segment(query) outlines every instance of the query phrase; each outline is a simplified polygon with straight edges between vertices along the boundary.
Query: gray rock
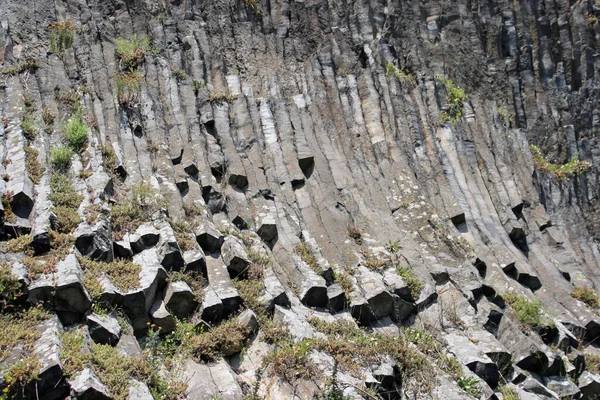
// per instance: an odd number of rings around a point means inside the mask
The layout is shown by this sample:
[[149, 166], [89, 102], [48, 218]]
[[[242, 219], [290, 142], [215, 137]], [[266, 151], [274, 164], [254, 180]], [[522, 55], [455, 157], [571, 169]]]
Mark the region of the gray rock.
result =
[[209, 286], [205, 287], [205, 292], [200, 312], [197, 318], [195, 318], [195, 323], [198, 324], [200, 320], [205, 322], [214, 323], [220, 321], [222, 317], [223, 313], [223, 303], [215, 291]]
[[261, 220], [257, 224], [257, 228], [256, 232], [262, 240], [266, 242], [270, 242], [276, 238], [278, 233], [277, 228], [274, 216], [268, 215], [260, 219]]
[[467, 337], [457, 333], [448, 333], [444, 338], [449, 349], [461, 363], [483, 380], [493, 389], [498, 386], [499, 377], [499, 373], [497, 365]]
[[217, 396], [221, 397], [224, 400], [242, 400], [242, 391], [231, 368], [223, 359], [214, 364], [199, 364], [191, 360], [187, 360], [184, 367], [184, 378], [188, 383], [187, 395], [190, 400], [201, 400]]
[[63, 327], [57, 316], [53, 316], [48, 320], [42, 323], [37, 329], [41, 336], [34, 344], [33, 353], [40, 363], [40, 370], [36, 381], [28, 387], [33, 399], [36, 393], [43, 393], [45, 399], [56, 399], [66, 397], [69, 393], [69, 385], [63, 380], [63, 369], [60, 360], [60, 349], [61, 347], [60, 336], [63, 331]]
[[204, 253], [201, 248], [195, 250], [191, 250], [184, 252], [183, 258], [184, 258], [185, 267], [186, 271], [195, 271], [201, 273], [206, 279], [206, 262]]
[[210, 256], [206, 256], [208, 281], [214, 291], [221, 301], [223, 306], [223, 318], [237, 311], [242, 303], [243, 302], [238, 292], [230, 278], [226, 267], [221, 258], [217, 258]]
[[290, 301], [285, 290], [285, 288], [279, 280], [271, 267], [267, 267], [263, 272], [264, 276], [263, 280], [264, 286], [264, 295], [259, 298], [259, 300], [265, 307], [265, 311], [272, 312], [276, 304], [285, 307], [290, 307]]
[[134, 253], [138, 253], [150, 248], [156, 245], [160, 238], [160, 231], [151, 224], [142, 224], [136, 231], [136, 232], [128, 235], [124, 238], [130, 242], [130, 247]]
[[102, 383], [90, 368], [84, 368], [79, 375], [76, 376], [75, 379], [70, 382], [71, 390], [71, 396], [83, 400], [109, 400], [113, 398], [109, 394], [108, 388]]
[[100, 220], [96, 225], [92, 227], [85, 223], [81, 224], [74, 233], [75, 239], [75, 246], [82, 256], [95, 260], [107, 262], [113, 262], [113, 253], [112, 234], [109, 222], [105, 220]]
[[133, 251], [130, 244], [129, 240], [122, 240], [120, 241], [114, 241], [113, 244], [113, 253], [116, 258], [120, 258], [131, 259], [133, 256]]
[[184, 260], [173, 230], [170, 225], [165, 223], [161, 226], [160, 233], [160, 238], [157, 244], [157, 252], [160, 264], [169, 271], [171, 270], [178, 271], [184, 267]]
[[70, 253], [64, 260], [58, 262], [56, 276], [44, 275], [32, 283], [29, 287], [28, 299], [31, 304], [37, 304], [41, 302], [51, 306], [58, 314], [66, 325], [79, 321], [91, 306], [91, 299], [83, 283], [83, 272], [75, 255]]
[[201, 247], [205, 252], [211, 253], [219, 251], [224, 241], [224, 237], [211, 222], [205, 221], [196, 228], [194, 232], [195, 232], [196, 240]]
[[250, 261], [243, 244], [239, 239], [233, 236], [228, 236], [224, 241], [221, 250], [223, 260], [228, 269], [230, 275], [233, 279], [239, 275], [242, 277], [247, 275], [247, 270], [250, 265]]
[[550, 376], [544, 378], [544, 383], [546, 387], [555, 393], [561, 398], [572, 398], [579, 394], [580, 389], [566, 377], [562, 376]]
[[170, 282], [167, 286], [164, 298], [164, 302], [168, 310], [176, 317], [180, 319], [184, 319], [191, 315], [195, 311], [198, 306], [198, 303], [191, 289], [188, 284], [182, 281], [178, 281], [174, 282]]
[[107, 344], [114, 346], [118, 343], [121, 333], [121, 328], [118, 321], [115, 316], [109, 315], [103, 316], [95, 314], [91, 314], [86, 317], [86, 322], [88, 326], [89, 333], [94, 342], [102, 344]]
[[243, 325], [247, 327], [248, 327], [249, 331], [252, 333], [256, 332], [258, 328], [258, 323], [256, 314], [251, 310], [250, 309], [246, 309], [241, 313], [237, 317], [238, 321]]
[[595, 398], [600, 392], [600, 376], [592, 374], [588, 371], [584, 371], [579, 378], [578, 383], [578, 387], [582, 395], [582, 399], [591, 400]]
[[167, 334], [175, 330], [175, 320], [171, 314], [167, 309], [164, 302], [161, 298], [157, 298], [150, 310], [150, 314], [153, 322], [156, 326], [157, 329], [160, 328], [162, 333]]
[[333, 284], [328, 287], [327, 286], [328, 305], [328, 309], [333, 312], [338, 312], [344, 309], [346, 301], [346, 296], [339, 284]]
[[129, 389], [128, 400], [154, 400], [150, 390], [146, 384], [135, 380], [131, 380], [129, 385], [131, 385]]

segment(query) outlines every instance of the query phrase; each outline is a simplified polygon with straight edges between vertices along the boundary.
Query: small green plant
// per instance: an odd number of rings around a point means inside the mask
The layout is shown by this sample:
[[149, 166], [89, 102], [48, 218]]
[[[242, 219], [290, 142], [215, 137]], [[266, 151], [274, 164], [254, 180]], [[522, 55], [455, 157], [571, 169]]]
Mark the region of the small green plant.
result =
[[386, 67], [385, 72], [386, 76], [393, 76], [400, 81], [405, 81], [412, 80], [413, 78], [410, 73], [407, 73], [404, 68], [400, 69], [392, 62], [391, 61], [386, 64]]
[[456, 123], [463, 115], [463, 103], [469, 99], [463, 89], [454, 84], [454, 83], [451, 79], [443, 77], [436, 77], [436, 79], [442, 81], [446, 88], [447, 96], [446, 102], [448, 107], [447, 111], [442, 112], [442, 122], [450, 121]]
[[88, 127], [84, 121], [82, 115], [80, 108], [67, 122], [64, 127], [63, 130], [66, 140], [70, 148], [72, 148], [74, 152], [80, 153], [84, 149], [87, 144], [88, 138]]
[[22, 358], [17, 362], [11, 365], [4, 374], [5, 386], [0, 395], [0, 399], [5, 400], [16, 398], [21, 398], [20, 395], [24, 394], [25, 386], [27, 385], [32, 381], [36, 379], [40, 370], [41, 366], [38, 359], [34, 356], [31, 356], [26, 358]]
[[498, 390], [503, 396], [504, 400], [519, 400], [519, 397], [517, 392], [514, 388], [503, 385], [498, 386]]
[[234, 101], [238, 96], [233, 94], [229, 94], [218, 92], [211, 92], [209, 96], [208, 101], [212, 104], [220, 104]]
[[459, 387], [463, 390], [469, 394], [474, 397], [479, 397], [481, 393], [478, 387], [479, 380], [473, 377], [459, 377], [457, 381]]
[[33, 236], [29, 234], [26, 234], [10, 240], [2, 244], [2, 249], [8, 252], [15, 253], [24, 252], [28, 250], [31, 243], [33, 239]]
[[206, 87], [206, 84], [204, 84], [201, 82], [197, 80], [193, 80], [194, 92], [197, 96], [200, 89], [201, 88]]
[[259, 0], [243, 0], [243, 1], [251, 10], [254, 16], [257, 20], [262, 18], [262, 9]]
[[125, 108], [132, 107], [138, 104], [141, 90], [142, 78], [140, 74], [136, 72], [123, 72], [117, 71], [115, 75], [117, 91], [117, 97], [120, 105]]
[[39, 184], [41, 178], [46, 170], [45, 166], [40, 163], [38, 159], [39, 152], [35, 149], [26, 145], [24, 148], [26, 159], [26, 166], [28, 174], [30, 178], [35, 184]]
[[77, 210], [84, 196], [79, 195], [73, 188], [67, 178], [63, 174], [56, 173], [51, 176], [50, 183], [51, 192], [49, 198], [53, 204], [52, 212], [55, 214], [54, 225], [55, 230], [61, 233], [71, 233], [79, 224], [81, 220]]
[[39, 65], [36, 59], [31, 58], [24, 61], [14, 66], [4, 68], [0, 72], [3, 74], [11, 76], [17, 75], [26, 72], [32, 72], [36, 71], [39, 67]]
[[414, 276], [414, 274], [410, 268], [406, 267], [402, 267], [398, 265], [396, 269], [398, 273], [403, 279], [406, 283], [409, 289], [412, 299], [416, 301], [419, 297], [423, 288], [424, 288], [424, 284]]
[[191, 344], [194, 356], [198, 360], [207, 362], [214, 361], [223, 355], [229, 355], [241, 352], [247, 340], [249, 333], [249, 328], [236, 319], [231, 319], [224, 322], [220, 325], [211, 329], [210, 331], [201, 333], [191, 338]]
[[70, 166], [71, 160], [73, 154], [73, 150], [67, 146], [59, 146], [51, 149], [51, 162], [54, 168], [62, 171], [66, 170]]
[[28, 141], [34, 141], [37, 136], [38, 131], [37, 130], [34, 119], [32, 115], [27, 112], [23, 117], [23, 118], [20, 124], [23, 134]]
[[600, 355], [598, 355], [586, 353], [584, 356], [585, 356], [585, 361], [587, 368], [591, 373], [596, 374], [600, 374]]
[[129, 260], [119, 259], [109, 263], [91, 260], [83, 257], [79, 257], [79, 262], [86, 273], [98, 277], [106, 275], [117, 288], [125, 293], [130, 291], [139, 287], [140, 281], [139, 275], [141, 271], [141, 266]]
[[385, 249], [389, 252], [393, 254], [396, 254], [402, 247], [400, 241], [396, 240], [397, 241], [389, 240], [385, 245]]
[[7, 262], [0, 262], [0, 312], [4, 312], [11, 308], [13, 301], [23, 294], [21, 290], [22, 286], [17, 277], [13, 274], [11, 265]]
[[115, 152], [113, 148], [110, 144], [100, 145], [99, 149], [103, 157], [103, 164], [108, 173], [112, 173], [115, 169], [117, 165], [117, 157]]
[[170, 68], [172, 73], [172, 74], [178, 82], [180, 82], [186, 80], [188, 76], [187, 75], [184, 71], [177, 69], [171, 66]]
[[115, 40], [115, 53], [120, 62], [120, 69], [129, 72], [134, 72], [144, 61], [145, 55], [149, 48], [150, 41], [147, 36], [138, 36], [134, 34], [131, 39], [119, 38]]
[[598, 294], [593, 290], [589, 288], [580, 287], [576, 285], [574, 289], [571, 293], [572, 297], [583, 302], [591, 308], [596, 308], [600, 307], [600, 303], [599, 301]]
[[564, 180], [583, 173], [591, 168], [591, 163], [587, 161], [578, 161], [578, 155], [576, 155], [568, 162], [564, 164], [557, 164], [551, 163], [545, 159], [541, 152], [540, 148], [531, 144], [530, 148], [536, 167], [540, 170], [552, 173], [559, 180]]
[[50, 42], [50, 51], [57, 54], [60, 56], [67, 50], [71, 48], [74, 42], [75, 34], [78, 30], [71, 20], [63, 20], [48, 26]]
[[334, 282], [339, 284], [342, 289], [346, 295], [350, 295], [354, 290], [354, 286], [350, 277], [349, 274], [344, 271], [345, 272], [334, 272]]
[[294, 252], [314, 271], [320, 275], [324, 272], [323, 271], [317, 262], [316, 258], [309, 247], [306, 243], [300, 243], [295, 247]]
[[537, 326], [542, 324], [542, 299], [531, 300], [513, 293], [508, 293], [503, 296], [506, 301], [515, 311], [519, 320], [524, 324], [531, 326]]

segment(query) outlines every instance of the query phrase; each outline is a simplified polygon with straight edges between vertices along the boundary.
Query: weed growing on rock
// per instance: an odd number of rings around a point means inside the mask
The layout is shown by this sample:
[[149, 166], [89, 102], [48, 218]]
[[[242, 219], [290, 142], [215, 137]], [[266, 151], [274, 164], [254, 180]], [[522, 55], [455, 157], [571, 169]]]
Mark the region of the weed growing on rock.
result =
[[65, 136], [68, 146], [74, 150], [72, 151], [79, 153], [84, 149], [87, 144], [88, 138], [88, 127], [83, 120], [81, 109], [79, 109], [68, 121], [63, 128], [63, 132]]
[[456, 123], [463, 115], [463, 103], [468, 100], [468, 97], [464, 91], [464, 90], [457, 86], [451, 79], [443, 77], [436, 77], [436, 80], [440, 81], [445, 85], [447, 94], [446, 102], [448, 107], [447, 111], [443, 111], [441, 115], [443, 123], [449, 121]]
[[55, 173], [50, 180], [50, 184], [51, 192], [48, 198], [52, 201], [53, 205], [52, 210], [56, 217], [54, 220], [54, 229], [60, 233], [71, 233], [79, 224], [81, 220], [77, 210], [84, 196], [78, 194], [73, 188], [67, 178], [63, 174]]
[[519, 397], [517, 392], [514, 388], [503, 385], [502, 385], [498, 387], [498, 391], [503, 395], [504, 400], [519, 400]]
[[60, 359], [62, 362], [64, 375], [68, 378], [74, 378], [76, 374], [84, 369], [89, 359], [89, 354], [83, 352], [84, 348], [85, 337], [77, 328], [63, 333], [60, 337], [61, 344]]
[[197, 97], [200, 88], [206, 87], [206, 84], [204, 84], [201, 82], [197, 80], [193, 80], [194, 92]]
[[193, 218], [197, 216], [203, 216], [205, 212], [205, 208], [199, 205], [193, 204], [192, 205], [184, 204], [183, 206], [184, 212], [187, 217]]
[[151, 187], [142, 183], [138, 183], [133, 186], [131, 190], [131, 199], [123, 199], [111, 207], [111, 219], [113, 227], [113, 233], [119, 241], [125, 232], [135, 231], [141, 224], [151, 219], [152, 215], [160, 210], [164, 205], [164, 201], [161, 197], [156, 195]]
[[6, 385], [3, 389], [0, 399], [5, 400], [16, 398], [21, 398], [24, 394], [25, 386], [38, 376], [41, 366], [38, 359], [34, 356], [30, 356], [12, 364], [4, 374], [4, 384]]
[[131, 39], [119, 38], [115, 40], [115, 52], [120, 64], [120, 68], [125, 71], [134, 72], [144, 61], [145, 55], [149, 48], [150, 41], [147, 36], [138, 36], [134, 34]]
[[117, 159], [116, 154], [113, 148], [109, 143], [105, 145], [100, 145], [99, 149], [103, 157], [103, 164], [108, 173], [112, 173], [115, 169], [117, 165]]
[[243, 1], [251, 10], [256, 20], [257, 19], [258, 20], [262, 18], [262, 9], [259, 0], [243, 0]]
[[26, 234], [10, 240], [2, 244], [2, 248], [5, 252], [18, 253], [27, 251], [33, 239], [33, 236], [29, 234]]
[[62, 91], [58, 93], [58, 101], [64, 104], [69, 111], [70, 112], [76, 111], [80, 107], [80, 103], [81, 99], [76, 89], [73, 88], [67, 91]]
[[190, 287], [195, 298], [200, 304], [204, 297], [204, 289], [205, 280], [203, 276], [199, 272], [195, 271], [173, 271], [169, 273], [168, 282], [183, 281]]
[[117, 94], [118, 101], [121, 106], [125, 108], [132, 107], [138, 104], [140, 99], [140, 93], [141, 89], [142, 77], [138, 72], [125, 72], [117, 71], [115, 76], [116, 80]]
[[2, 262], [0, 265], [0, 312], [4, 312], [11, 308], [13, 302], [22, 294], [21, 290], [22, 286], [17, 277], [12, 272], [11, 264], [7, 262]]
[[409, 289], [411, 296], [413, 300], [417, 300], [420, 295], [423, 288], [424, 288], [424, 284], [414, 276], [414, 274], [410, 268], [406, 267], [402, 267], [398, 265], [396, 269], [398, 273], [403, 279], [406, 283]]
[[74, 42], [75, 34], [78, 30], [71, 20], [63, 20], [48, 26], [50, 42], [50, 51], [59, 55], [60, 56], [67, 50], [71, 48]]
[[323, 271], [316, 261], [316, 258], [309, 247], [306, 243], [300, 243], [295, 247], [294, 252], [314, 271], [320, 275], [324, 272]]
[[575, 286], [574, 290], [570, 293], [572, 297], [585, 303], [588, 307], [592, 308], [596, 308], [600, 307], [599, 299], [597, 294], [593, 289]]
[[587, 368], [591, 373], [596, 374], [600, 374], [600, 355], [596, 355], [587, 353], [587, 354], [583, 355], [585, 356], [585, 361]]
[[220, 325], [211, 329], [210, 331], [201, 333], [195, 336], [191, 340], [191, 345], [193, 349], [193, 353], [196, 359], [207, 362], [215, 361], [222, 356], [227, 356], [238, 353], [242, 350], [247, 340], [249, 333], [249, 328], [236, 319], [231, 319], [224, 322]]
[[354, 240], [357, 245], [362, 245], [362, 235], [360, 231], [355, 227], [353, 226], [349, 226], [347, 230], [348, 230], [348, 236]]
[[141, 271], [141, 266], [130, 260], [122, 259], [118, 259], [109, 263], [91, 260], [84, 257], [78, 257], [81, 267], [85, 270], [86, 274], [90, 274], [97, 277], [104, 275], [106, 275], [117, 288], [125, 293], [135, 289], [139, 287], [139, 275]]
[[351, 279], [347, 273], [345, 272], [334, 272], [334, 282], [339, 284], [342, 289], [346, 295], [347, 295], [351, 294], [354, 290], [354, 286]]
[[531, 144], [530, 148], [536, 167], [540, 170], [548, 172], [554, 175], [559, 180], [569, 179], [576, 175], [579, 175], [591, 168], [591, 164], [587, 161], [578, 161], [578, 155], [576, 155], [568, 162], [564, 164], [557, 164], [551, 163], [545, 159], [541, 152], [540, 148]]
[[542, 299], [530, 300], [522, 296], [511, 293], [508, 293], [503, 296], [506, 301], [515, 311], [520, 322], [531, 327], [542, 325]]
[[175, 234], [177, 242], [182, 250], [185, 251], [196, 249], [198, 248], [198, 245], [194, 238], [192, 234], [192, 228], [187, 221], [179, 222], [181, 221], [175, 221], [167, 217], [167, 222], [169, 223]]
[[31, 352], [35, 341], [41, 336], [36, 327], [42, 322], [50, 318], [50, 314], [41, 308], [36, 307], [32, 307], [26, 310], [19, 309], [7, 314], [0, 314], [0, 323], [2, 327], [0, 330], [0, 362], [3, 362], [9, 355], [11, 350], [17, 345], [21, 345], [24, 351]]
[[187, 74], [183, 71], [175, 68], [171, 66], [170, 69], [172, 73], [172, 74], [178, 82], [180, 82], [185, 80], [188, 78]]
[[316, 367], [312, 364], [308, 358], [308, 354], [314, 348], [314, 341], [309, 339], [304, 339], [296, 343], [289, 341], [280, 344], [278, 348], [264, 357], [263, 361], [263, 365], [281, 378], [287, 382], [292, 382], [298, 379], [306, 379], [313, 375], [316, 371]]
[[16, 215], [13, 213], [11, 205], [13, 193], [10, 191], [8, 191], [3, 194], [1, 199], [3, 208], [4, 210], [3, 222], [6, 223], [14, 223], [18, 220], [17, 219]]
[[73, 152], [71, 148], [67, 146], [59, 146], [51, 149], [51, 162], [53, 166], [56, 170], [63, 171], [67, 170], [70, 165]]
[[33, 280], [37, 279], [40, 275], [45, 274], [55, 273], [58, 262], [64, 259], [71, 251], [72, 246], [74, 242], [74, 238], [70, 235], [59, 233], [55, 231], [50, 231], [50, 238], [51, 250], [43, 256], [37, 256], [35, 257], [29, 256], [23, 259], [22, 262], [25, 266], [28, 273], [28, 277]]
[[220, 104], [224, 103], [231, 102], [237, 99], [238, 96], [233, 94], [229, 94], [218, 92], [211, 92], [209, 96], [208, 101], [212, 104]]
[[459, 387], [472, 396], [477, 398], [481, 395], [480, 391], [477, 387], [479, 380], [473, 377], [460, 377], [457, 381]]
[[400, 81], [405, 81], [412, 80], [413, 78], [410, 73], [407, 73], [404, 68], [399, 69], [394, 63], [390, 61], [386, 64], [386, 68], [385, 71], [386, 76], [393, 76]]
[[26, 159], [26, 166], [28, 174], [30, 178], [35, 184], [39, 184], [41, 178], [46, 170], [45, 166], [38, 162], [38, 158], [39, 152], [35, 149], [26, 145], [24, 148]]
[[25, 72], [35, 72], [39, 67], [38, 61], [36, 59], [30, 58], [13, 66], [4, 68], [0, 72], [5, 75], [13, 76], [18, 75]]
[[37, 129], [35, 125], [35, 121], [33, 117], [30, 113], [26, 112], [20, 124], [24, 137], [30, 142], [34, 141], [38, 133]]

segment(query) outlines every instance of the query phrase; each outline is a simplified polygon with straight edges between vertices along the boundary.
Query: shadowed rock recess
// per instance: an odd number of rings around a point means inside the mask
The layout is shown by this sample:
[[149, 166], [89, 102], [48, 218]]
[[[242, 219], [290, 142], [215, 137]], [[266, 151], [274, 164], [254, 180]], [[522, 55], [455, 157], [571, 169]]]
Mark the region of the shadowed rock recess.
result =
[[600, 1], [284, 0], [0, 0], [0, 247], [0, 398], [5, 399], [380, 399], [595, 399], [600, 392], [600, 182], [598, 137], [600, 130]]

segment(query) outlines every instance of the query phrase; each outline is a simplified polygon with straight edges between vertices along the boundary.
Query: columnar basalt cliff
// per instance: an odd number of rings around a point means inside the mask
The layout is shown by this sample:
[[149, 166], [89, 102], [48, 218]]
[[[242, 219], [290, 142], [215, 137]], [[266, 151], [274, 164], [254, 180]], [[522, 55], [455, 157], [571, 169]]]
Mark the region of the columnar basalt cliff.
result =
[[0, 0], [0, 192], [2, 196], [0, 275], [0, 398], [13, 399], [415, 399], [595, 399], [600, 392], [600, 302], [600, 188], [598, 135], [600, 131], [600, 2], [587, 1], [243, 0], [92, 0], [20, 1]]

